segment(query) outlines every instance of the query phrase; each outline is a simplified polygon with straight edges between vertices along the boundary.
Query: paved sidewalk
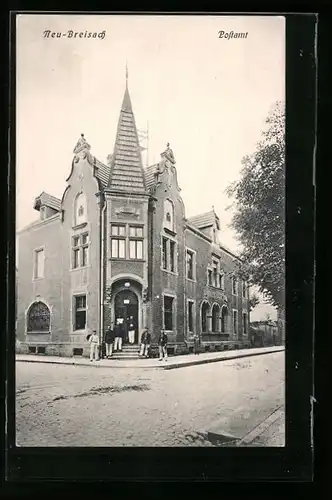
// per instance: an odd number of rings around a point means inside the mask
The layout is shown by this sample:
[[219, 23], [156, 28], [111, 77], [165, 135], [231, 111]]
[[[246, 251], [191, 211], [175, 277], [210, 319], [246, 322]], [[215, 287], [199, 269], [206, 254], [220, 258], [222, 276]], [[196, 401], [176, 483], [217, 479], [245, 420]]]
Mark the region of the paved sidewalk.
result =
[[158, 358], [148, 359], [121, 360], [103, 359], [98, 362], [91, 362], [86, 358], [81, 358], [75, 357], [69, 358], [53, 356], [38, 355], [30, 354], [26, 355], [20, 354], [16, 354], [16, 361], [21, 362], [26, 362], [45, 363], [94, 367], [99, 368], [147, 368], [164, 369], [164, 370], [215, 362], [246, 357], [254, 356], [277, 352], [285, 350], [284, 346], [270, 346], [272, 347], [256, 348], [208, 353], [202, 353], [198, 355], [191, 354], [175, 356], [170, 356], [167, 362], [163, 361], [158, 361]]

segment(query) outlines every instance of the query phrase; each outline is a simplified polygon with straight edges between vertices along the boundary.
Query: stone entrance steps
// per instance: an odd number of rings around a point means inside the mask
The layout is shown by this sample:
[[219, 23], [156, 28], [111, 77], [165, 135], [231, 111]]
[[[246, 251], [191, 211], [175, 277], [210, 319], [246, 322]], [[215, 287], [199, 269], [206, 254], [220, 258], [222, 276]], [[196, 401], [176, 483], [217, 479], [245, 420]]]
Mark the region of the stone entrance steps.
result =
[[113, 352], [112, 359], [138, 359], [139, 357], [139, 345], [134, 344], [136, 345], [123, 345], [122, 348], [122, 352], [118, 351]]

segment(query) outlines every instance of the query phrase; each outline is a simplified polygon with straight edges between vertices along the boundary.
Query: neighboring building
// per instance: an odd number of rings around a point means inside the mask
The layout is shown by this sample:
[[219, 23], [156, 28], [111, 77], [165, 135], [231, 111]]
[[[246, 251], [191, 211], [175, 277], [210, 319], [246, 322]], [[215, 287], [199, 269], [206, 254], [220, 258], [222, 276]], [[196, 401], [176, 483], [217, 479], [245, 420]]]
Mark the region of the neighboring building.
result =
[[280, 308], [278, 308], [277, 313], [278, 336], [279, 335], [282, 345], [283, 344], [284, 346], [285, 342], [285, 317], [284, 310]]
[[265, 320], [267, 321], [258, 321], [250, 322], [250, 340], [252, 345], [256, 347], [274, 345], [283, 345], [283, 340], [282, 335], [279, 329], [277, 321]]
[[36, 198], [34, 207], [40, 214], [40, 219], [19, 231], [18, 282], [18, 314], [17, 331], [20, 352], [43, 352], [62, 355], [87, 354], [86, 334], [91, 329], [96, 329], [102, 338], [106, 327], [120, 317], [134, 316], [137, 327], [135, 339], [137, 344], [145, 327], [150, 329], [154, 345], [163, 327], [168, 333], [170, 352], [186, 352], [192, 347], [194, 334], [199, 334], [203, 349], [214, 348], [243, 347], [249, 345], [248, 285], [236, 277], [236, 256], [219, 243], [220, 222], [214, 210], [186, 220], [184, 206], [178, 186], [174, 155], [168, 144], [158, 164], [143, 168], [134, 115], [127, 85], [122, 104], [113, 154], [108, 156], [108, 163], [104, 164], [91, 155], [90, 146], [82, 134], [74, 150], [74, 157], [66, 188], [61, 200], [44, 192]]

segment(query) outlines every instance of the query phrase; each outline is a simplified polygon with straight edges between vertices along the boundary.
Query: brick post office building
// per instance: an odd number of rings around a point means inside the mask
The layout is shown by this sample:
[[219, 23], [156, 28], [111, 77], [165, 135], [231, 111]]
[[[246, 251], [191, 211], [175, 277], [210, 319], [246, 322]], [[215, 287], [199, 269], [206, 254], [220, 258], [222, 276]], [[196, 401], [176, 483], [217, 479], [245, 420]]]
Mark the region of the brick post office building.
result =
[[38, 220], [18, 232], [17, 351], [22, 352], [42, 352], [59, 355], [88, 354], [87, 332], [95, 328], [102, 339], [106, 328], [119, 317], [133, 316], [136, 324], [135, 343], [139, 343], [143, 330], [148, 327], [155, 345], [162, 328], [167, 331], [170, 352], [178, 353], [191, 351], [194, 334], [199, 335], [203, 349], [247, 346], [249, 322], [248, 286], [234, 275], [237, 257], [219, 243], [219, 220], [214, 210], [187, 219], [177, 180], [176, 161], [168, 144], [158, 164], [143, 168], [140, 146], [129, 92], [126, 86], [120, 114], [113, 153], [105, 165], [90, 154], [90, 146], [82, 133], [76, 145], [66, 188], [61, 200], [44, 192], [35, 199], [34, 208], [41, 214]]

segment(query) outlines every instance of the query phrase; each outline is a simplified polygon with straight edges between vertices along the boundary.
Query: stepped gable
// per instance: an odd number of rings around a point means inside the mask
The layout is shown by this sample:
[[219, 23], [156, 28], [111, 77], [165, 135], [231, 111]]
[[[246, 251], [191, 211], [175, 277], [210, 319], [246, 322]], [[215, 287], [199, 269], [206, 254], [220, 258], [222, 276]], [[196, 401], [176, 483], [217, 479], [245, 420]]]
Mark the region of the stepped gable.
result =
[[114, 150], [111, 160], [111, 170], [108, 188], [114, 191], [123, 192], [133, 194], [147, 194], [144, 173], [141, 156], [141, 150], [138, 138], [137, 130], [128, 87], [126, 86], [125, 92], [121, 108]]

